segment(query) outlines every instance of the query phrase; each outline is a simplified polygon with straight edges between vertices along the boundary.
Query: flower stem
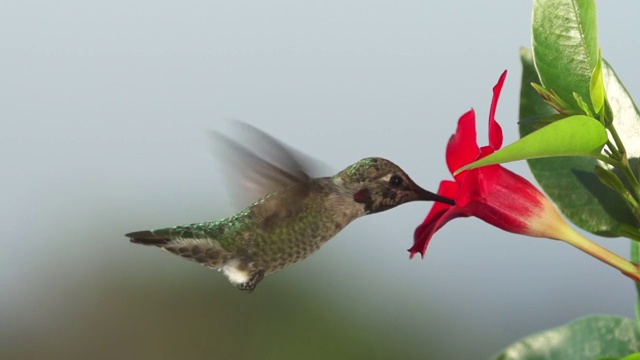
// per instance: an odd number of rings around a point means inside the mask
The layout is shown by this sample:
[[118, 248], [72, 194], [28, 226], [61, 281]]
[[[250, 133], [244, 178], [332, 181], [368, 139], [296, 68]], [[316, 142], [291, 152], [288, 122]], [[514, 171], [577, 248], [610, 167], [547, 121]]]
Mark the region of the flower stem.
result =
[[571, 228], [566, 227], [562, 240], [594, 257], [619, 270], [625, 275], [631, 278], [636, 282], [640, 282], [640, 270], [637, 265], [594, 242], [586, 238]]

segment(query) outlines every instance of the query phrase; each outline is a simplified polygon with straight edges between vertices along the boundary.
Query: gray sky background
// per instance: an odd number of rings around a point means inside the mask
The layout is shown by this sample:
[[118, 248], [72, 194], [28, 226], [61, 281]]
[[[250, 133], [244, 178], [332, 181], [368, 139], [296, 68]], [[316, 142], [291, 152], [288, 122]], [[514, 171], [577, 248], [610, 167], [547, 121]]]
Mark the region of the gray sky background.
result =
[[[477, 110], [480, 144], [486, 144], [486, 124], [492, 89], [503, 69], [510, 70], [497, 113], [508, 144], [516, 139], [520, 78], [519, 47], [530, 47], [530, 1], [343, 1], [124, 1], [94, 2], [65, 0], [28, 2], [8, 1], [0, 2], [0, 144], [1, 178], [0, 276], [1, 316], [23, 326], [47, 310], [46, 294], [59, 293], [101, 265], [125, 270], [139, 259], [145, 266], [130, 267], [132, 272], [178, 260], [164, 254], [127, 244], [124, 232], [220, 218], [233, 213], [221, 161], [212, 154], [206, 130], [227, 130], [227, 119], [239, 119], [252, 124], [338, 170], [366, 156], [382, 156], [397, 162], [421, 185], [435, 191], [440, 180], [450, 178], [444, 159], [444, 148], [461, 114], [473, 107]], [[487, 325], [503, 336], [503, 346], [522, 336], [595, 312], [633, 316], [635, 295], [632, 283], [612, 269], [563, 243], [508, 234], [472, 218], [453, 221], [435, 235], [425, 260], [407, 258], [413, 231], [429, 210], [431, 204], [417, 203], [356, 221], [316, 255], [261, 284], [281, 283], [293, 288], [307, 281], [309, 274], [322, 273], [311, 287], [340, 296], [327, 296], [326, 301], [345, 305], [344, 314], [357, 313], [381, 322], [400, 317], [411, 320], [416, 332], [440, 331], [453, 337], [481, 335]], [[640, 3], [632, 1], [599, 2], [599, 33], [602, 50], [633, 96], [640, 93], [637, 71], [639, 52], [633, 41], [639, 30]], [[419, 308], [423, 303], [436, 310], [433, 319], [395, 311], [404, 307]], [[628, 257], [630, 244], [623, 239], [600, 239], [609, 248]], [[507, 166], [532, 180], [524, 162]], [[448, 323], [438, 330], [428, 327], [431, 319]], [[211, 283], [226, 281], [212, 272]], [[186, 261], [174, 267], [196, 267]]]

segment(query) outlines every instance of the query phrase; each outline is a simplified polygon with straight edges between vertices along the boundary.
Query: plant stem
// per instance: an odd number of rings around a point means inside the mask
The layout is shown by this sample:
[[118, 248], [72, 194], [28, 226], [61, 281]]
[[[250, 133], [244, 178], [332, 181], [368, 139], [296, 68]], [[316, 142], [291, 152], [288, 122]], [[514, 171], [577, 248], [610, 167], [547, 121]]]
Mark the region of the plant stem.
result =
[[640, 200], [640, 184], [631, 167], [629, 163], [625, 147], [612, 122], [608, 128], [609, 131], [614, 139], [616, 146], [619, 151], [621, 155], [621, 159], [620, 159], [622, 166], [619, 167], [620, 171], [621, 169], [625, 175], [630, 183], [633, 189], [637, 199]]
[[626, 157], [626, 151], [623, 143], [613, 124], [614, 123], [611, 123], [608, 128], [609, 131], [613, 137], [616, 145], [620, 153]]
[[609, 140], [607, 140], [607, 148], [611, 154], [613, 156], [617, 159], [619, 160], [622, 156], [620, 152], [616, 146]]
[[598, 153], [599, 154], [594, 154], [593, 157], [603, 162], [616, 168], [622, 169], [626, 166], [620, 161], [612, 158], [602, 154]]
[[568, 226], [564, 232], [562, 240], [579, 249], [604, 262], [618, 269], [625, 275], [631, 278], [636, 282], [640, 282], [640, 270], [637, 265], [636, 265], [596, 243], [586, 238]]

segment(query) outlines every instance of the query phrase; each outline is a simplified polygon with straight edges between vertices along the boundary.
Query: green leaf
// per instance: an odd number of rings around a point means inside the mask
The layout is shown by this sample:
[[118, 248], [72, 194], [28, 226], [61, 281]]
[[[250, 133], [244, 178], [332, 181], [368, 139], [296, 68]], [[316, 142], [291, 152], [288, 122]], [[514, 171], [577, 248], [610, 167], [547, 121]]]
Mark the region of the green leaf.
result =
[[[607, 92], [607, 103], [610, 105], [613, 116], [613, 123], [624, 144], [628, 156], [636, 174], [638, 174], [638, 166], [640, 155], [640, 141], [637, 140], [640, 136], [640, 112], [622, 83], [608, 62], [603, 59], [603, 74], [605, 85]], [[640, 264], [640, 243], [636, 241], [632, 241], [631, 261]], [[637, 232], [640, 225], [635, 222], [628, 222], [632, 225], [624, 225], [623, 228], [632, 228]], [[636, 317], [640, 322], [640, 297], [636, 304]], [[636, 283], [636, 288], [640, 295], [640, 283]], [[622, 231], [620, 234], [625, 235]]]
[[592, 72], [597, 63], [599, 49], [597, 35], [596, 12], [595, 0], [535, 0], [534, 4], [532, 26], [532, 44], [535, 61], [535, 66], [540, 77], [541, 83], [545, 88], [555, 91], [559, 97], [567, 101], [571, 101], [571, 105], [578, 111], [578, 105], [574, 101], [573, 92], [577, 93], [584, 99], [590, 99], [589, 86]]
[[590, 80], [590, 93], [592, 104], [596, 114], [600, 114], [603, 109], [605, 105], [606, 97], [606, 92], [604, 83], [604, 79], [602, 69], [602, 64], [601, 51], [598, 54], [598, 59], [597, 63]]
[[541, 85], [534, 83], [530, 83], [533, 87], [545, 101], [560, 113], [565, 114], [575, 113], [575, 111], [572, 111], [571, 106], [557, 95], [553, 90], [546, 89]]
[[[621, 236], [623, 236], [636, 241], [636, 242], [640, 242], [640, 230], [636, 227], [626, 224], [621, 224], [617, 231], [617, 233]], [[632, 248], [632, 262], [637, 262], [637, 261], [633, 259], [634, 251]]]
[[[631, 164], [636, 174], [638, 174], [638, 166], [640, 155], [640, 141], [637, 140], [640, 136], [640, 112], [622, 83], [608, 62], [603, 60], [603, 75], [607, 92], [607, 103], [611, 106], [611, 110], [613, 115], [613, 123], [625, 146], [625, 148]], [[635, 263], [640, 263], [640, 243], [636, 241], [632, 241], [631, 261]], [[640, 322], [640, 296], [636, 304], [636, 317]], [[626, 225], [627, 229], [631, 227], [638, 231], [639, 224], [635, 222], [629, 222], [630, 225]], [[640, 295], [640, 283], [636, 283], [636, 289]], [[621, 235], [625, 236], [625, 232], [620, 232]]]
[[594, 116], [589, 106], [582, 98], [579, 94], [574, 92], [573, 95], [575, 100], [579, 107], [585, 115], [592, 117], [594, 117]]
[[[590, 232], [605, 236], [626, 236], [634, 239], [640, 226], [620, 194], [610, 189], [597, 179], [594, 169], [598, 164], [595, 159], [580, 157], [553, 158], [529, 160], [530, 169], [538, 182], [567, 218], [580, 227]], [[603, 60], [603, 76], [606, 88], [608, 112], [624, 144], [631, 163], [636, 173], [640, 155], [640, 119], [640, 112], [622, 83], [608, 63]], [[551, 117], [555, 112], [538, 94], [529, 84], [539, 81], [533, 62], [532, 53], [522, 48], [521, 55], [523, 69], [520, 105], [520, 119], [524, 119], [528, 122]], [[631, 260], [635, 263], [640, 263], [640, 242], [632, 241]], [[521, 136], [525, 136], [533, 130], [530, 126], [520, 125]], [[636, 304], [636, 317], [640, 322], [640, 298]], [[636, 288], [640, 295], [640, 284], [636, 283]]]
[[540, 129], [554, 122], [562, 119], [566, 117], [566, 115], [560, 114], [553, 114], [555, 115], [546, 116], [539, 118], [529, 118], [520, 120], [519, 125], [529, 127], [533, 130]]
[[640, 360], [640, 353], [634, 353], [636, 354], [632, 354], [623, 358], [601, 358], [597, 360]]
[[[598, 161], [592, 158], [584, 157], [560, 157], [552, 158], [528, 160], [529, 166], [535, 178], [546, 193], [556, 204], [565, 216], [576, 225], [587, 231], [604, 236], [618, 236], [619, 225], [623, 223], [636, 225], [635, 219], [621, 195], [612, 190], [600, 181], [595, 173], [594, 168], [598, 165]], [[520, 119], [531, 119], [548, 117], [555, 113], [553, 109], [540, 98], [537, 92], [528, 84], [539, 81], [533, 64], [532, 53], [526, 50], [521, 50], [521, 58], [523, 66], [522, 84], [520, 102]], [[617, 86], [609, 86], [614, 82], [615, 76], [611, 76], [605, 62], [603, 70], [608, 95], [616, 114], [620, 111], [618, 105], [626, 107], [631, 98], [625, 98], [620, 90], [612, 91]], [[525, 136], [534, 130], [530, 127], [521, 125], [520, 130], [521, 137]]]
[[498, 354], [494, 359], [505, 360], [549, 360], [616, 358], [624, 357], [640, 351], [640, 330], [633, 320], [625, 318], [609, 316], [589, 316], [575, 321], [566, 325], [529, 336], [511, 345]]
[[463, 171], [488, 165], [504, 163], [521, 160], [563, 156], [587, 156], [600, 153], [603, 146], [607, 141], [607, 132], [603, 125], [595, 119], [581, 115], [575, 115], [554, 122], [497, 151], [490, 155], [456, 170], [455, 175]]
[[609, 63], [603, 60], [603, 76], [605, 84], [607, 97], [607, 103], [610, 105], [613, 119], [613, 124], [625, 146], [628, 157], [636, 173], [638, 173], [638, 164], [640, 157], [640, 125], [640, 113], [631, 96], [626, 89]]
[[[603, 183], [613, 190], [620, 194], [627, 202], [631, 210], [636, 216], [636, 218], [640, 218], [640, 205], [631, 192], [624, 184], [617, 173], [613, 170], [602, 167], [596, 166], [595, 171], [596, 174], [601, 181]], [[620, 224], [618, 227], [617, 234], [640, 242], [640, 230], [633, 226], [626, 224]]]
[[533, 85], [540, 82], [540, 81], [533, 62], [533, 54], [531, 50], [521, 47], [520, 52], [521, 61], [523, 65], [523, 70], [521, 87], [520, 108], [519, 118], [521, 119], [521, 124], [523, 119], [539, 119], [554, 116], [558, 116], [557, 112], [539, 96]]
[[603, 183], [619, 193], [623, 193], [628, 192], [624, 184], [617, 174], [612, 171], [613, 170], [606, 169], [602, 167], [597, 166], [594, 170], [598, 177]]
[[606, 99], [605, 97], [604, 110], [604, 125], [608, 127], [612, 122], [614, 118], [613, 111], [610, 104], [607, 97]]
[[[605, 61], [603, 61], [603, 77], [609, 94], [605, 100], [603, 109], [605, 123], [610, 127], [614, 127], [624, 146], [629, 165], [634, 173], [638, 176], [638, 170], [640, 154], [640, 143], [638, 140], [640, 137], [640, 112], [610, 65]], [[632, 206], [632, 210], [636, 215], [636, 219], [640, 219], [640, 208], [629, 192], [629, 194], [624, 194]], [[634, 223], [634, 226], [638, 227], [639, 223]]]

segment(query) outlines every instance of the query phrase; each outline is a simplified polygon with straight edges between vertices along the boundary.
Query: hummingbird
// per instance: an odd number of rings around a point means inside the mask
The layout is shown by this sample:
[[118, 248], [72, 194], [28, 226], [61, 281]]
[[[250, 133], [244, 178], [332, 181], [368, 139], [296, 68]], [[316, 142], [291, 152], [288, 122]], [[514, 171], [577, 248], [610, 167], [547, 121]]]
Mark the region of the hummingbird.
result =
[[225, 136], [216, 133], [218, 142], [223, 144], [232, 151], [234, 165], [245, 173], [241, 175], [243, 180], [252, 179], [251, 183], [266, 195], [234, 215], [220, 220], [195, 223], [157, 229], [132, 232], [125, 235], [133, 243], [157, 247], [210, 268], [223, 272], [231, 283], [241, 290], [251, 292], [265, 276], [287, 267], [308, 257], [354, 220], [362, 216], [382, 212], [411, 201], [437, 201], [455, 205], [454, 201], [421, 188], [396, 164], [383, 158], [371, 157], [360, 160], [332, 176], [313, 178], [291, 150], [269, 135], [247, 124], [241, 123], [244, 128], [262, 141], [267, 143], [269, 152], [277, 154], [284, 166], [276, 164], [257, 155], [245, 147]]

